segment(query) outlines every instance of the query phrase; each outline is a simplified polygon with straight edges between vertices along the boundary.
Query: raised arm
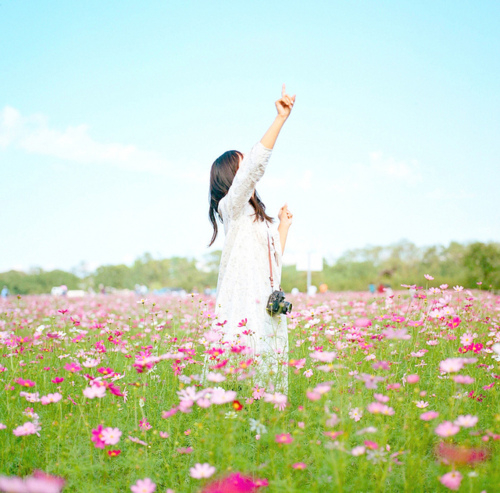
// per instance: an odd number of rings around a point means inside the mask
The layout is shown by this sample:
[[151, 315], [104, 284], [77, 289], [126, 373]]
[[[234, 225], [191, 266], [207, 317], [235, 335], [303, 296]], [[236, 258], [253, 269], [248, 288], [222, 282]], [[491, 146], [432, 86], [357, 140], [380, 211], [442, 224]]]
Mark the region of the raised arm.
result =
[[282, 97], [275, 103], [278, 114], [272, 124], [262, 138], [243, 159], [240, 164], [239, 168], [227, 193], [226, 206], [229, 214], [233, 217], [240, 213], [245, 205], [250, 199], [254, 192], [256, 184], [263, 175], [278, 135], [284, 123], [289, 116], [295, 100], [295, 95], [292, 97], [285, 94], [285, 85], [282, 86]]
[[225, 207], [230, 216], [234, 218], [243, 210], [244, 206], [248, 203], [254, 192], [257, 183], [263, 175], [271, 154], [272, 150], [267, 148], [260, 142], [253, 146], [251, 150], [242, 160], [227, 194], [224, 198], [226, 203]]
[[266, 148], [273, 149], [275, 142], [284, 123], [286, 121], [290, 114], [294, 104], [296, 96], [290, 96], [285, 93], [285, 84], [282, 85], [282, 97], [275, 103], [278, 114], [270, 127], [260, 141]]

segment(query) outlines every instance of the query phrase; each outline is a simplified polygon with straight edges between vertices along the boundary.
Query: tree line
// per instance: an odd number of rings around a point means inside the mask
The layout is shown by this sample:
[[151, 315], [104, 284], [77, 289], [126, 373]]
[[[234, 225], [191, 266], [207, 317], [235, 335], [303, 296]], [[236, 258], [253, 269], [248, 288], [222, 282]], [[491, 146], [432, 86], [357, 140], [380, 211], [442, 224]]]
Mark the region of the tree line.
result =
[[[500, 290], [500, 243], [492, 242], [487, 243], [477, 242], [466, 244], [452, 242], [447, 246], [418, 247], [409, 241], [403, 241], [387, 246], [371, 246], [347, 251], [332, 263], [323, 258], [323, 272], [312, 272], [312, 283], [318, 286], [324, 283], [333, 291], [366, 290], [369, 284], [388, 284], [395, 290], [402, 284], [414, 284], [421, 285], [425, 283], [424, 274], [430, 274], [435, 278], [433, 285], [445, 283], [451, 286], [461, 285], [467, 288], [477, 288], [477, 283], [482, 281], [482, 289]], [[146, 253], [129, 266], [124, 264], [100, 266], [95, 272], [82, 275], [75, 269], [71, 272], [59, 270], [47, 271], [37, 268], [27, 272], [12, 271], [0, 273], [0, 287], [7, 286], [11, 294], [32, 294], [49, 293], [53, 286], [65, 285], [70, 289], [99, 290], [102, 286], [120, 289], [133, 289], [138, 284], [147, 286], [150, 290], [168, 288], [203, 292], [206, 288], [216, 288], [221, 251], [217, 250], [205, 255], [201, 261], [194, 258], [176, 257], [157, 259]], [[293, 264], [282, 268], [282, 288], [288, 292], [295, 287], [302, 291], [306, 289], [306, 272], [297, 271]]]

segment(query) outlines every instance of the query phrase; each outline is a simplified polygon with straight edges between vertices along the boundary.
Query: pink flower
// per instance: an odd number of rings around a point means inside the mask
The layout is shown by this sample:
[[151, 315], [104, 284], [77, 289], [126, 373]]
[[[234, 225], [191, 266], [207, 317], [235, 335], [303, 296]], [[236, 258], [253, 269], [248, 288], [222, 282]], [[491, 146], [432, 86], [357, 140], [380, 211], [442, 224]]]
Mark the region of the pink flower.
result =
[[101, 398], [105, 396], [106, 392], [106, 387], [104, 386], [92, 386], [86, 388], [82, 391], [84, 396], [90, 399], [92, 399], [96, 397]]
[[420, 378], [419, 375], [415, 374], [411, 374], [406, 377], [407, 381], [409, 384], [413, 384], [418, 382]]
[[65, 380], [64, 379], [63, 377], [57, 377], [53, 379], [52, 378], [51, 382], [57, 384], [61, 383]]
[[299, 463], [294, 463], [292, 466], [293, 469], [306, 469], [307, 467], [307, 465], [306, 464], [302, 462], [297, 462]]
[[367, 318], [363, 317], [362, 317], [355, 320], [354, 323], [355, 326], [361, 328], [365, 328], [371, 326], [372, 324], [371, 320]]
[[163, 411], [162, 413], [162, 417], [163, 419], [167, 419], [171, 417], [177, 413], [178, 411], [178, 407], [173, 406], [175, 407], [172, 408], [168, 411]]
[[20, 426], [19, 426], [13, 430], [13, 434], [17, 436], [23, 436], [28, 435], [35, 434], [39, 431], [40, 427], [35, 424], [31, 422], [27, 422]]
[[389, 401], [389, 397], [379, 393], [374, 393], [374, 398], [378, 401], [384, 403], [388, 402]]
[[435, 411], [428, 411], [420, 415], [420, 419], [421, 419], [425, 421], [429, 421], [438, 417], [439, 415], [439, 413]]
[[320, 399], [321, 398], [321, 394], [317, 392], [312, 391], [308, 391], [306, 392], [306, 396], [309, 400], [314, 401], [316, 401]]
[[169, 437], [170, 436], [168, 432], [166, 432], [160, 431], [159, 433], [160, 437], [165, 439]]
[[453, 378], [454, 382], [462, 384], [470, 384], [474, 383], [475, 379], [472, 377], [465, 375], [454, 375]]
[[147, 442], [141, 440], [135, 437], [129, 435], [128, 438], [132, 442], [140, 444], [144, 446], [148, 446]]
[[190, 468], [190, 476], [196, 479], [208, 478], [212, 476], [215, 472], [216, 468], [207, 463], [201, 464], [197, 462], [194, 466]]
[[446, 487], [452, 490], [458, 490], [460, 486], [460, 484], [462, 480], [462, 476], [460, 472], [456, 471], [452, 471], [438, 478], [441, 483]]
[[63, 396], [59, 393], [51, 393], [46, 396], [42, 396], [41, 399], [41, 403], [42, 405], [46, 405], [51, 403], [55, 403], [61, 400]]
[[386, 405], [379, 402], [373, 402], [373, 403], [368, 404], [367, 409], [370, 413], [375, 414], [393, 415], [395, 413], [394, 409]]
[[284, 434], [279, 434], [275, 436], [275, 441], [278, 443], [288, 444], [293, 442], [293, 440], [292, 436], [288, 433], [282, 433]]
[[122, 434], [122, 433], [118, 428], [114, 428], [108, 427], [101, 431], [101, 438], [103, 442], [107, 445], [114, 445], [118, 443]]
[[460, 431], [460, 427], [456, 425], [449, 421], [445, 421], [437, 426], [435, 430], [436, 434], [442, 437], [446, 437], [455, 435], [456, 434]]
[[156, 489], [156, 483], [152, 482], [150, 478], [144, 478], [146, 479], [136, 481], [136, 484], [132, 485], [130, 489], [134, 493], [153, 493]]
[[430, 280], [434, 280], [434, 277], [428, 274], [426, 274], [424, 275], [425, 279]]
[[463, 367], [465, 363], [464, 359], [462, 358], [449, 358], [440, 362], [440, 370], [447, 373], [456, 372], [460, 371]]

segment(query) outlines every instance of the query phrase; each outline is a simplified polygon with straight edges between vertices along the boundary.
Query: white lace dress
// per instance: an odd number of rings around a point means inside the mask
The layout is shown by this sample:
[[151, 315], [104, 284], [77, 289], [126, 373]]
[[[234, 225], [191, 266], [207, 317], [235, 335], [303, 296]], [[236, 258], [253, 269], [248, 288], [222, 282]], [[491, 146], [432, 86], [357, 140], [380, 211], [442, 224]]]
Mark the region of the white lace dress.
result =
[[252, 366], [257, 372], [254, 383], [261, 386], [268, 386], [271, 382], [277, 391], [287, 392], [288, 387], [287, 370], [288, 352], [288, 342], [287, 319], [285, 315], [275, 315], [271, 317], [266, 311], [266, 305], [271, 291], [268, 246], [268, 231], [270, 241], [274, 288], [279, 289], [281, 280], [282, 252], [279, 234], [276, 223], [272, 224], [266, 221], [254, 220], [254, 210], [249, 201], [254, 192], [256, 184], [265, 172], [272, 150], [265, 147], [259, 142], [243, 158], [228, 193], [219, 203], [219, 212], [223, 220], [225, 239], [221, 258], [217, 288], [215, 311], [216, 317], [215, 324], [227, 321], [222, 327], [224, 340], [244, 344], [253, 348], [258, 363]]

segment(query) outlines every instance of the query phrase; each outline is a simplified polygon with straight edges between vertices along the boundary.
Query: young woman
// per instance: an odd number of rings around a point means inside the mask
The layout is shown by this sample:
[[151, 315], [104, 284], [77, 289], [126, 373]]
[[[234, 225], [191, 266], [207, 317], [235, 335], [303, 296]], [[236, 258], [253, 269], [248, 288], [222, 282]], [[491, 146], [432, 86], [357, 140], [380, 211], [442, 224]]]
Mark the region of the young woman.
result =
[[[282, 259], [288, 232], [293, 216], [286, 204], [278, 212], [279, 226], [275, 227], [273, 218], [266, 214], [264, 205], [256, 191], [256, 184], [263, 176], [279, 132], [290, 114], [296, 97], [287, 95], [283, 84], [281, 98], [275, 103], [278, 114], [270, 127], [260, 141], [245, 155], [237, 151], [229, 151], [220, 156], [212, 165], [210, 177], [210, 199], [209, 218], [215, 230], [209, 246], [213, 244], [218, 234], [217, 215], [224, 227], [225, 239], [221, 258], [217, 288], [214, 328], [221, 330], [224, 336], [223, 340], [235, 345], [244, 345], [253, 349], [256, 362], [252, 367], [256, 372], [255, 383], [260, 386], [272, 386], [287, 392], [287, 366], [281, 364], [288, 356], [288, 337], [286, 315], [282, 314], [269, 315], [265, 308], [271, 292], [279, 289], [281, 279]], [[271, 287], [271, 269], [273, 283]]]

